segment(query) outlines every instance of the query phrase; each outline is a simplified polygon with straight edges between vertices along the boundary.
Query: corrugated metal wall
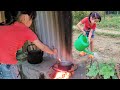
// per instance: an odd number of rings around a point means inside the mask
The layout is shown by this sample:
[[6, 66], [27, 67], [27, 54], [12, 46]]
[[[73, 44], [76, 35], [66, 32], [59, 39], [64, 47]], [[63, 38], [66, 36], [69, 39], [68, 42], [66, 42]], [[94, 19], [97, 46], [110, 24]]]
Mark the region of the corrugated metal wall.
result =
[[[69, 11], [37, 11], [37, 17], [35, 22], [36, 32], [39, 38], [43, 43], [47, 45], [51, 48], [54, 46], [54, 47], [58, 49], [58, 57], [63, 60], [72, 60], [71, 53], [72, 49], [71, 51], [72, 41], [72, 23], [71, 12]], [[48, 56], [52, 57], [54, 56], [45, 53], [44, 56]], [[53, 57], [56, 58], [56, 56]]]

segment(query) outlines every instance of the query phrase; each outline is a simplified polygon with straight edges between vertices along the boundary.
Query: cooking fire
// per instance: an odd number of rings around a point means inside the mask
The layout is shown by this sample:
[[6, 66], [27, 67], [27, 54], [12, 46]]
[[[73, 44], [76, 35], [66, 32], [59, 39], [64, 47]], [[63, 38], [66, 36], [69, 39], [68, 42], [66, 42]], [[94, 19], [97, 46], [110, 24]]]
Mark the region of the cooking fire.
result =
[[57, 62], [53, 65], [50, 67], [49, 76], [51, 79], [69, 79], [74, 73], [74, 72], [77, 68], [77, 66], [71, 62], [67, 61], [61, 61], [59, 58], [59, 62]]
[[70, 79], [68, 78], [72, 75], [68, 72], [60, 71], [62, 72], [57, 72], [54, 78], [55, 79]]

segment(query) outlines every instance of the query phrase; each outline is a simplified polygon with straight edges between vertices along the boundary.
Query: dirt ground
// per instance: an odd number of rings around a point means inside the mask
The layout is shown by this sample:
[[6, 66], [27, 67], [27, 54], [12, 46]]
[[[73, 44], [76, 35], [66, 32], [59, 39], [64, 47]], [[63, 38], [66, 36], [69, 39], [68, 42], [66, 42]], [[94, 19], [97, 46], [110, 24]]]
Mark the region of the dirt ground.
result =
[[[108, 61], [107, 62], [112, 60], [114, 62], [120, 63], [120, 37], [114, 38], [112, 38], [108, 36], [99, 35], [95, 34], [94, 45], [94, 52], [97, 53], [95, 57], [99, 57], [97, 59], [100, 61], [106, 61], [104, 62]], [[79, 56], [79, 51], [77, 51], [74, 47], [74, 45], [72, 50], [73, 58], [75, 60], [80, 60], [83, 58]], [[73, 35], [73, 45], [75, 41], [80, 34], [80, 32], [75, 32], [74, 30]]]

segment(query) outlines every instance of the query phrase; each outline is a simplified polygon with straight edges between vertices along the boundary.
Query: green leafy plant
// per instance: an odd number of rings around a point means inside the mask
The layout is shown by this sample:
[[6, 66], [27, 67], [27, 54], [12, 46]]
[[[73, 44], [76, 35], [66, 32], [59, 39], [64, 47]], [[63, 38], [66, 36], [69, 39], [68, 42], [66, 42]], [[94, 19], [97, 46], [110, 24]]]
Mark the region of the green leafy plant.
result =
[[99, 65], [99, 69], [100, 67], [99, 74], [100, 76], [101, 74], [104, 78], [105, 79], [109, 79], [110, 77], [115, 75], [115, 73], [114, 64], [110, 64], [102, 63], [100, 64]]
[[97, 63], [95, 62], [90, 66], [89, 64], [88, 69], [89, 73], [88, 71], [87, 76], [94, 77], [98, 74], [99, 70], [97, 68]]
[[95, 76], [99, 75], [103, 76], [104, 79], [109, 79], [111, 77], [114, 79], [118, 78], [115, 76], [115, 68], [113, 67], [115, 67], [114, 63], [99, 63], [95, 62], [93, 63], [92, 63], [91, 67], [89, 64], [88, 69], [88, 71], [86, 75], [90, 77], [97, 77]]

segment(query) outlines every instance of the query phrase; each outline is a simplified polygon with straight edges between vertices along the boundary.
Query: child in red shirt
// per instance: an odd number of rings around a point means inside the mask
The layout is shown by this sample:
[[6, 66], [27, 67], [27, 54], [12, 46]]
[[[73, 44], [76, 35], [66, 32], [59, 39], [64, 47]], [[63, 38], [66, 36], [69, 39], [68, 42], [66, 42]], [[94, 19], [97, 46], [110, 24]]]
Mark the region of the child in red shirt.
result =
[[18, 79], [22, 78], [20, 77], [17, 65], [18, 62], [16, 58], [16, 54], [17, 50], [19, 50], [23, 46], [26, 41], [29, 41], [36, 45], [38, 48], [47, 53], [50, 54], [54, 55], [57, 54], [57, 49], [53, 49], [53, 50], [51, 49], [40, 41], [37, 36], [29, 27], [31, 26], [32, 22], [35, 18], [36, 16], [36, 12], [34, 11], [21, 11], [20, 15], [18, 15], [18, 20], [13, 23], [14, 24], [8, 25], [0, 26], [0, 42], [1, 40], [0, 49], [0, 79]]
[[[96, 27], [96, 23], [101, 21], [101, 16], [96, 12], [91, 12], [88, 17], [83, 18], [77, 25], [77, 26], [83, 33], [85, 35], [88, 37], [90, 45], [90, 49], [93, 53], [94, 49], [93, 46], [94, 34]], [[80, 25], [84, 24], [84, 28]], [[80, 55], [84, 55], [86, 54], [82, 54]], [[83, 51], [82, 53], [84, 53]]]

